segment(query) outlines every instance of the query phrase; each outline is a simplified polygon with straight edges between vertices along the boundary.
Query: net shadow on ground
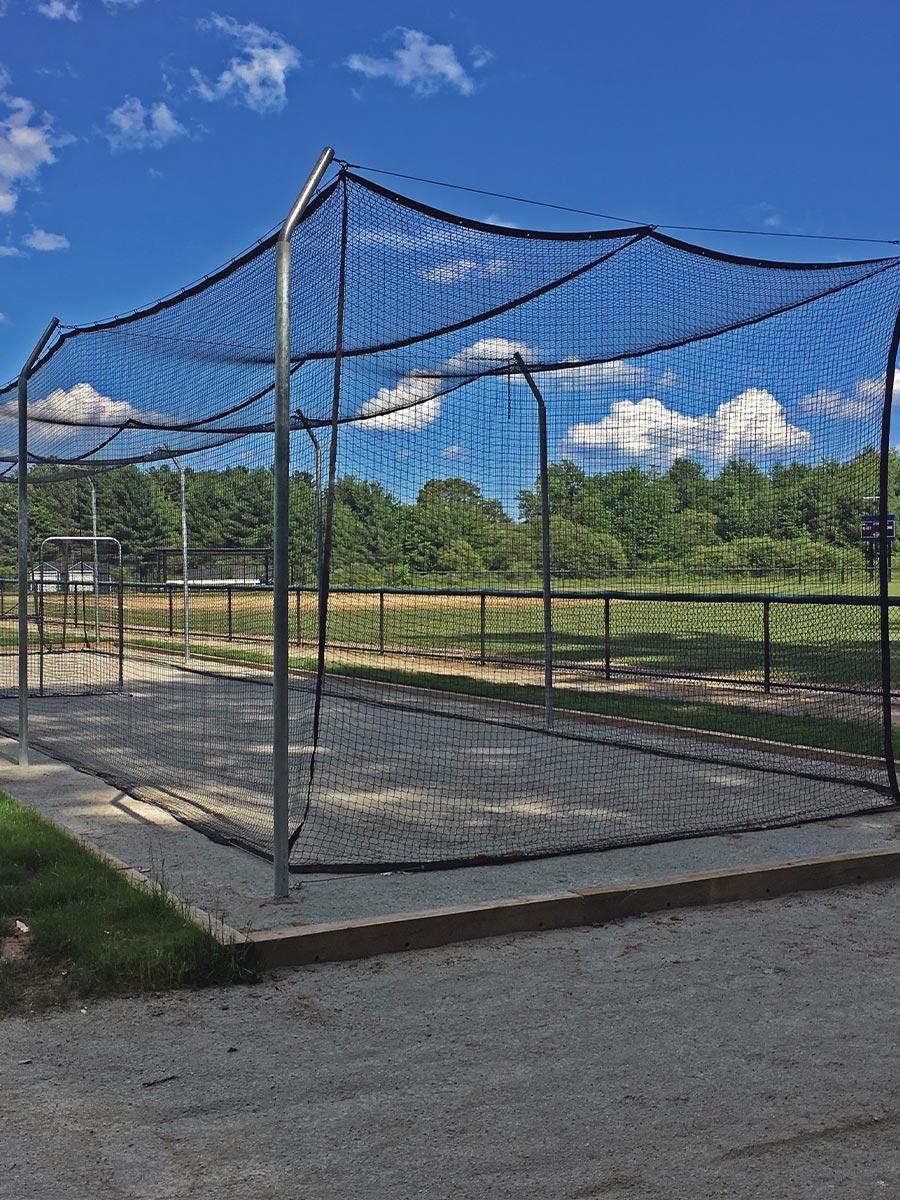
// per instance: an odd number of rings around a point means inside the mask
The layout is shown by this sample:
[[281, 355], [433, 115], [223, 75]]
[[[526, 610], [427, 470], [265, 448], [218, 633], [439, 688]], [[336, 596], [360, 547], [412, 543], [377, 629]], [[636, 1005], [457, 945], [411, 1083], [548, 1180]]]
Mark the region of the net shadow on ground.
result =
[[[330, 680], [324, 697], [318, 750], [310, 787], [313, 701], [311, 681], [299, 677], [291, 690], [292, 824], [298, 831], [291, 860], [294, 869], [358, 869], [494, 861], [619, 846], [721, 831], [771, 827], [892, 807], [882, 767], [795, 755], [632, 728], [593, 726], [559, 713], [553, 734], [540, 728], [538, 713], [512, 715], [500, 704], [347, 680]], [[216, 837], [267, 855], [271, 850], [271, 678], [260, 671], [185, 669], [168, 662], [130, 658], [123, 690], [81, 697], [51, 696], [31, 700], [31, 736], [38, 747], [100, 776]], [[0, 700], [0, 724], [14, 733], [15, 700]]]

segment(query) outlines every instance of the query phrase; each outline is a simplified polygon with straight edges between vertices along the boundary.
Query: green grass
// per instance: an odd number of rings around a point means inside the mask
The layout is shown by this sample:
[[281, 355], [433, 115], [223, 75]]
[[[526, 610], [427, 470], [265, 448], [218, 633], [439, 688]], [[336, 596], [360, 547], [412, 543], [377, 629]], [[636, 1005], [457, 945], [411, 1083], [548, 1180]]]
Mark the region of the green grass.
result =
[[[554, 691], [555, 706], [561, 710], [670, 724], [687, 728], [740, 735], [791, 744], [875, 756], [883, 752], [882, 732], [879, 723], [799, 715], [731, 704], [726, 705], [699, 701], [557, 687]], [[499, 682], [469, 675], [409, 670], [396, 667], [341, 662], [329, 659], [328, 675], [441, 691], [474, 697], [517, 702], [543, 707], [544, 694], [542, 686]], [[193, 654], [258, 665], [271, 669], [271, 653], [249, 648], [192, 642]], [[316, 663], [312, 657], [291, 656], [289, 665], [296, 670], [314, 671]], [[151, 650], [163, 647], [178, 653], [182, 644], [143, 639], [138, 644]], [[900, 731], [896, 747], [900, 754]]]
[[[761, 602], [696, 602], [674, 599], [664, 601], [620, 600], [612, 601], [610, 651], [613, 664], [637, 666], [651, 671], [761, 679], [763, 666], [763, 608]], [[771, 668], [774, 680], [844, 687], [877, 686], [880, 679], [878, 608], [815, 604], [773, 604], [770, 611]], [[481, 635], [478, 596], [449, 602], [428, 596], [396, 595], [387, 597], [384, 614], [385, 648], [438, 652], [445, 650], [474, 657], [480, 653]], [[485, 644], [488, 655], [515, 660], [540, 659], [542, 652], [542, 612], [539, 600], [513, 601], [490, 598], [486, 607]], [[559, 599], [554, 602], [554, 655], [560, 663], [602, 663], [605, 652], [603, 602]], [[348, 599], [338, 593], [331, 600], [328, 639], [335, 644], [374, 648], [381, 642], [378, 595]], [[231, 628], [235, 639], [271, 637], [271, 597], [247, 592], [234, 594]], [[200, 593], [192, 601], [191, 623], [194, 636], [225, 636], [225, 611]], [[127, 614], [129, 624], [146, 626], [169, 636], [163, 611], [137, 604]], [[314, 639], [314, 597], [308, 593], [303, 599], [302, 632], [307, 644]], [[894, 674], [900, 679], [900, 608], [892, 611]], [[296, 640], [296, 607], [291, 603], [291, 638]]]
[[22, 1011], [112, 994], [235, 982], [249, 977], [238, 947], [220, 943], [211, 933], [192, 924], [177, 901], [161, 887], [151, 890], [134, 886], [100, 858], [31, 811], [0, 793], [0, 936], [14, 933], [16, 918], [29, 926], [27, 954], [19, 961], [0, 961], [0, 1012]]

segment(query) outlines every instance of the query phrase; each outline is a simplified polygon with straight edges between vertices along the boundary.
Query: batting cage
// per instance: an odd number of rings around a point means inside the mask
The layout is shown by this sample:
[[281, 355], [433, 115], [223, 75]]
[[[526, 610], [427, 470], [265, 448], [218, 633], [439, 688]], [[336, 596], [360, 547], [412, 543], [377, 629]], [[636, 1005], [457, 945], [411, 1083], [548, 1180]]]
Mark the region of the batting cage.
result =
[[554, 233], [477, 223], [399, 196], [345, 166], [310, 199], [328, 155], [283, 229], [204, 280], [143, 310], [92, 325], [53, 328], [0, 406], [7, 522], [13, 530], [19, 484], [20, 564], [9, 532], [0, 616], [6, 674], [0, 716], [5, 730], [159, 804], [214, 836], [275, 858], [280, 891], [287, 870], [361, 870], [493, 862], [860, 813], [898, 803], [893, 744], [891, 553], [900, 471], [889, 433], [900, 302], [900, 257], [813, 264], [744, 259], [675, 240], [653, 227]]

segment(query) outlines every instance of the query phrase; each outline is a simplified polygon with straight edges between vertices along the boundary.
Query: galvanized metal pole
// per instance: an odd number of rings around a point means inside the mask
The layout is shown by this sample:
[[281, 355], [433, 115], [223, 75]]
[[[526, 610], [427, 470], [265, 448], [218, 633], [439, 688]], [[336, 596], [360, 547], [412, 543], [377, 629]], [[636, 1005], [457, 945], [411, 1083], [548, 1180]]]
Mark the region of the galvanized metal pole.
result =
[[542, 395], [520, 354], [516, 353], [514, 358], [536, 401], [538, 418], [540, 491], [541, 505], [542, 579], [544, 630], [544, 667], [545, 723], [548, 728], [553, 726], [554, 717], [553, 694], [553, 644], [551, 576], [549, 481], [546, 406]]
[[273, 514], [273, 844], [274, 894], [276, 898], [287, 898], [289, 891], [289, 525], [291, 333], [290, 314], [291, 236], [334, 156], [333, 149], [325, 147], [282, 226], [277, 242], [275, 311], [275, 356]]
[[59, 325], [59, 319], [53, 318], [26, 361], [18, 379], [18, 593], [18, 707], [19, 725], [18, 762], [23, 766], [29, 765], [28, 690], [28, 617], [29, 583], [28, 444], [28, 380], [38, 358]]
[[178, 460], [174, 460], [180, 476], [181, 522], [182, 552], [183, 582], [183, 637], [184, 645], [183, 660], [186, 665], [190, 659], [190, 626], [189, 603], [188, 560], [188, 542], [187, 525], [185, 469]]
[[95, 647], [98, 654], [100, 649], [100, 605], [99, 594], [100, 582], [99, 569], [98, 534], [97, 499], [96, 488], [92, 477], [87, 477], [91, 490], [92, 513], [93, 555], [93, 574], [95, 641]]

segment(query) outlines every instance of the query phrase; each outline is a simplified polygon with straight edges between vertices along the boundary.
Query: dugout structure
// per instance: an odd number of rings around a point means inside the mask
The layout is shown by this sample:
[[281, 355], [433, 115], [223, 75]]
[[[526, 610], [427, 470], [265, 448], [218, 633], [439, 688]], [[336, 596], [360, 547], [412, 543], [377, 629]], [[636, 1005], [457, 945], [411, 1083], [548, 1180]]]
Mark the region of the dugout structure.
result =
[[[646, 228], [544, 233], [468, 220], [398, 195], [343, 165], [323, 186], [331, 155], [325, 151], [282, 229], [202, 281], [135, 313], [86, 326], [51, 326], [1, 403], [3, 479], [19, 486], [18, 681], [7, 680], [0, 722], [42, 746], [154, 799], [214, 835], [274, 857], [277, 894], [286, 893], [288, 868], [361, 870], [496, 861], [820, 818], [895, 806], [888, 536], [879, 538], [874, 580], [852, 537], [867, 514], [884, 530], [897, 505], [890, 442], [891, 399], [900, 326], [900, 257], [824, 263], [769, 262], [715, 252]], [[188, 466], [210, 545], [272, 545], [272, 584], [204, 590], [190, 601], [191, 661], [180, 662], [176, 611], [162, 612], [159, 586], [123, 580], [124, 686], [104, 695], [34, 697], [29, 686], [31, 570], [30, 492], [75, 496], [78, 472], [89, 468], [103, 504], [174, 545], [175, 460]], [[740, 555], [782, 555], [751, 589], [679, 587], [713, 557], [726, 565]], [[608, 583], [639, 567], [643, 583], [631, 588]], [[796, 570], [800, 584], [766, 588]], [[75, 523], [75, 500], [56, 506]]]

